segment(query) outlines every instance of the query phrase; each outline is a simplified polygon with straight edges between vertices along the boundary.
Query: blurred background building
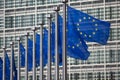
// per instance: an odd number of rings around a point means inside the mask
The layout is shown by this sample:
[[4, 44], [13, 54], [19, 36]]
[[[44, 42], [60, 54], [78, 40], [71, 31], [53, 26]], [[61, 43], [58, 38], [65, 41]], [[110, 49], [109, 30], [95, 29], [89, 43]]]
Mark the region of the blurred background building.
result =
[[[90, 54], [91, 52], [89, 59], [86, 61], [79, 60], [71, 58], [68, 57], [68, 62], [67, 60], [68, 68], [68, 80], [120, 80], [120, 0], [69, 0], [67, 4], [77, 9], [87, 13], [99, 19], [103, 20], [108, 21], [111, 23], [111, 27], [109, 40], [107, 45], [103, 46], [96, 43], [92, 43], [88, 42], [89, 48]], [[6, 45], [8, 53], [9, 53], [10, 43], [12, 41], [16, 42], [15, 43], [15, 48], [16, 64], [17, 62], [17, 43], [16, 38], [19, 36], [21, 36], [21, 41], [24, 45], [24, 36], [25, 32], [30, 32], [31, 34], [31, 28], [33, 27], [37, 27], [41, 26], [39, 24], [41, 20], [43, 20], [45, 24], [46, 27], [47, 25], [47, 15], [48, 13], [52, 13], [55, 12], [51, 9], [57, 5], [61, 5], [61, 13], [62, 11], [62, 0], [0, 0], [0, 55], [2, 58], [2, 46], [5, 45]], [[21, 80], [24, 80], [24, 68], [21, 68]], [[32, 72], [33, 71], [29, 72], [29, 80], [32, 80]], [[44, 72], [45, 76], [45, 80], [47, 78], [46, 76], [46, 72], [47, 68], [46, 66]], [[60, 76], [62, 76], [62, 71], [60, 71]], [[54, 69], [53, 71], [53, 77], [54, 75]], [[32, 36], [28, 36], [31, 38], [32, 38]]]

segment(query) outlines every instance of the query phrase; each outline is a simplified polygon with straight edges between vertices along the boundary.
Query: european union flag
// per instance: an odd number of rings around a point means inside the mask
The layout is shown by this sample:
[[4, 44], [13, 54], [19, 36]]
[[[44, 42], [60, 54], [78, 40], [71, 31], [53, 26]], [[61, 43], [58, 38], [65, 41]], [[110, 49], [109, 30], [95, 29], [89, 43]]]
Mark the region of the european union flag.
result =
[[71, 20], [70, 22], [69, 20], [67, 21], [72, 23], [73, 24], [68, 26], [74, 26], [76, 29], [75, 33], [76, 33], [80, 36], [85, 40], [91, 42], [96, 42], [100, 44], [105, 45], [107, 42], [109, 35], [110, 27], [110, 23], [106, 22], [107, 21], [102, 21], [91, 16], [87, 14], [73, 8], [68, 6], [67, 9], [67, 13], [69, 18], [70, 16]]
[[10, 80], [10, 61], [8, 56], [6, 52], [5, 62], [6, 60], [5, 65], [5, 77], [6, 75], [5, 80]]
[[20, 61], [21, 67], [25, 67], [25, 49], [22, 43], [20, 43], [20, 56], [21, 54], [20, 59], [21, 63]]
[[[53, 62], [55, 62], [55, 24], [56, 23], [52, 22], [52, 28], [51, 26], [52, 30], [51, 33], [52, 31], [51, 36], [51, 45], [52, 43], [51, 47], [52, 61]], [[62, 41], [61, 39], [62, 35], [61, 37], [62, 33], [60, 33], [61, 29], [60, 26], [61, 28], [60, 24], [60, 20], [58, 26], [59, 26], [58, 33], [58, 47], [59, 61], [59, 65], [62, 65]]]
[[30, 39], [28, 39], [28, 70], [31, 71], [33, 66], [33, 41]]
[[[48, 41], [47, 43], [47, 37], [48, 33], [46, 29], [43, 29], [43, 61], [44, 59], [43, 65], [44, 67], [47, 63], [47, 49], [48, 51], [47, 47], [48, 43], [47, 45]], [[40, 66], [40, 35], [36, 33], [36, 55], [37, 59], [36, 57], [36, 62], [37, 66]]]
[[67, 20], [68, 20], [67, 23], [67, 47], [68, 53], [67, 51], [68, 56], [78, 59], [87, 60], [90, 54], [88, 50], [88, 47], [82, 37], [77, 35], [76, 31], [74, 26], [70, 26], [73, 24], [71, 22], [72, 20], [70, 16], [71, 15], [68, 15]]
[[[32, 69], [32, 44], [30, 40], [28, 38], [28, 70], [31, 71]], [[25, 49], [23, 45], [22, 44], [21, 42], [20, 44], [20, 50], [21, 58], [20, 59], [21, 63], [21, 67], [25, 67], [25, 56], [26, 52], [25, 54]]]
[[[67, 44], [67, 54], [68, 56], [73, 58], [85, 60], [88, 59], [88, 58], [90, 54], [88, 51], [88, 47], [82, 38], [83, 37], [78, 36], [76, 32], [75, 27], [71, 26], [72, 24], [69, 22], [67, 22], [67, 42], [66, 40]], [[59, 57], [60, 61], [61, 64], [62, 62], [62, 34], [63, 20], [61, 16], [59, 14], [59, 31], [58, 29], [59, 32], [58, 39], [59, 37], [58, 41], [59, 39], [58, 44], [59, 53], [60, 57], [59, 55], [60, 59]], [[54, 37], [55, 33], [55, 25], [56, 24], [52, 23], [52, 38], [53, 40], [52, 41], [56, 40], [55, 39], [55, 35]], [[52, 46], [53, 50], [55, 46], [54, 47], [55, 43], [53, 42]], [[68, 17], [68, 20], [71, 21], [71, 19], [72, 18]], [[54, 51], [53, 54], [54, 55], [55, 55]]]
[[67, 53], [69, 56], [74, 58], [77, 59], [87, 60], [90, 54], [88, 50], [88, 47], [82, 37], [77, 35], [76, 30], [77, 29], [73, 26], [70, 25], [74, 25], [70, 22], [72, 22], [72, 20], [69, 14], [68, 13], [67, 21], [68, 19], [67, 24], [67, 50], [68, 52]]
[[[31, 71], [33, 66], [33, 61], [32, 63], [33, 58], [32, 56], [33, 54], [33, 41], [30, 39], [28, 39], [28, 70]], [[38, 34], [36, 34], [36, 45], [35, 43], [36, 49], [35, 48], [36, 56], [36, 67], [40, 66], [40, 44], [39, 46], [40, 40], [40, 35]], [[21, 67], [25, 67], [25, 49], [23, 45], [21, 44], [23, 43], [20, 43], [20, 47], [21, 57]], [[47, 49], [47, 45], [46, 47], [47, 44], [45, 39], [47, 38], [44, 38], [44, 43], [46, 44], [43, 45], [44, 49], [43, 47], [44, 51], [43, 49], [44, 53], [43, 57], [44, 61], [44, 67], [47, 63], [47, 51], [46, 53]], [[45, 33], [46, 34], [46, 30]], [[45, 36], [46, 36], [47, 35], [45, 35]]]
[[0, 59], [0, 80], [2, 80], [2, 78], [3, 74], [2, 76], [3, 70], [3, 62], [1, 58]]
[[14, 52], [14, 50], [12, 54], [13, 60], [13, 79], [16, 80], [17, 80], [17, 70], [15, 65]]
[[[47, 63], [48, 59], [47, 60], [48, 56], [48, 33], [47, 29], [44, 28], [43, 31], [43, 55], [44, 63], [43, 61], [44, 66], [43, 64], [44, 67]], [[55, 49], [54, 51], [55, 47], [55, 35], [52, 34], [53, 32], [54, 34], [54, 29], [52, 29], [51, 37], [52, 35], [51, 42], [52, 46], [51, 44], [51, 51], [52, 59], [53, 63], [55, 60], [54, 58], [55, 54], [54, 56], [55, 51], [54, 53]], [[38, 57], [40, 53], [40, 35], [38, 34], [36, 34], [36, 46], [37, 44], [36, 51]], [[39, 60], [38, 58], [36, 64], [37, 62], [39, 66], [39, 61], [40, 57]], [[61, 58], [62, 60], [62, 57]]]
[[[33, 41], [30, 39], [28, 39], [28, 70], [31, 71], [32, 70], [33, 62], [33, 56], [32, 58], [33, 54]], [[26, 58], [25, 56], [26, 52], [25, 54], [25, 49], [23, 45], [21, 44], [23, 43], [20, 43], [20, 47], [21, 57], [21, 67], [25, 67], [25, 58]], [[39, 56], [36, 56], [37, 60]]]

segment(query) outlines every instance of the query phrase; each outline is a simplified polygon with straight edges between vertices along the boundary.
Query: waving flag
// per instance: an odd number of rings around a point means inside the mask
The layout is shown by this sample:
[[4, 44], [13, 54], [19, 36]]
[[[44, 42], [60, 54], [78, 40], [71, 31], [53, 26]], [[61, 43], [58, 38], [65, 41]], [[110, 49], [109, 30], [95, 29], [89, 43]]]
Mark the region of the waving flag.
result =
[[[32, 64], [33, 57], [32, 59], [33, 51], [33, 41], [30, 39], [28, 39], [28, 70], [31, 71], [32, 70], [33, 62]], [[40, 66], [40, 44], [39, 46], [40, 40], [40, 35], [38, 34], [36, 34], [36, 67]], [[23, 43], [20, 43], [20, 47], [21, 57], [21, 67], [25, 67], [25, 49], [23, 45], [21, 44]], [[47, 51], [46, 53], [47, 49], [47, 43], [45, 39], [47, 38], [44, 38], [44, 44], [45, 42], [44, 46], [43, 50], [44, 48], [43, 52], [44, 50], [44, 56], [43, 54], [44, 59], [43, 57], [44, 61], [44, 67], [47, 63]], [[46, 34], [46, 31], [44, 32], [45, 34], [43, 34], [46, 36], [48, 35], [45, 35]]]
[[[51, 37], [51, 45], [52, 43], [51, 48], [52, 58], [52, 62], [55, 62], [55, 24], [56, 23], [52, 22], [52, 28], [51, 26], [52, 30], [51, 33], [52, 31], [51, 35], [52, 39]], [[62, 65], [62, 41], [61, 39], [62, 35], [61, 37], [62, 33], [60, 33], [61, 29], [58, 29], [59, 33], [58, 31], [58, 45], [59, 59], [59, 65]], [[59, 25], [60, 28], [60, 20], [58, 25]]]
[[13, 58], [13, 79], [16, 80], [17, 80], [17, 70], [15, 65], [14, 52], [14, 50], [12, 54]]
[[1, 58], [0, 59], [0, 80], [2, 80], [2, 78], [3, 74], [2, 76], [3, 70], [3, 62]]
[[[28, 70], [31, 71], [32, 69], [32, 44], [30, 40], [28, 40]], [[25, 56], [26, 52], [25, 54], [25, 49], [22, 43], [20, 43], [20, 52], [21, 56], [20, 60], [21, 62], [21, 67], [25, 67]], [[31, 47], [30, 48], [30, 46], [31, 46]]]
[[[76, 32], [75, 32], [76, 30], [75, 31], [75, 27], [71, 26], [72, 25], [71, 22], [67, 22], [67, 42], [66, 40], [67, 44], [67, 54], [68, 56], [73, 58], [85, 60], [88, 59], [88, 58], [90, 54], [88, 51], [88, 47], [84, 41], [82, 37], [78, 36]], [[59, 44], [58, 50], [59, 48], [59, 52], [60, 58], [61, 56], [60, 60], [62, 63], [62, 57], [61, 57], [62, 55], [62, 27], [63, 21], [61, 16], [59, 14], [59, 36], [57, 37], [59, 37], [58, 41], [59, 39], [58, 46]], [[53, 32], [52, 38], [53, 40], [51, 41], [54, 41], [54, 36], [55, 32], [53, 31], [55, 26], [53, 22], [52, 25], [53, 26], [52, 29], [53, 27], [52, 34]], [[72, 18], [68, 17], [68, 20], [71, 21], [71, 19]], [[52, 47], [53, 48], [54, 48], [53, 44], [54, 44], [53, 42]], [[53, 54], [55, 55], [54, 51]]]
[[91, 16], [87, 14], [73, 8], [68, 6], [67, 9], [67, 14], [70, 19], [67, 21], [69, 22], [73, 25], [68, 25], [71, 26], [72, 26], [76, 28], [75, 31], [76, 29], [75, 33], [79, 34], [79, 36], [80, 36], [85, 40], [91, 42], [96, 42], [103, 45], [107, 44], [107, 42], [109, 35], [110, 27], [110, 23], [106, 22], [107, 21], [102, 21]]
[[20, 64], [21, 62], [21, 67], [25, 67], [25, 49], [22, 43], [20, 43], [20, 56], [21, 54], [20, 58], [21, 56], [20, 61], [21, 61]]
[[[47, 35], [48, 33], [46, 29], [43, 29], [43, 34], [44, 32], [43, 37], [43, 60], [44, 58], [43, 62], [44, 60], [43, 65], [44, 67], [47, 63], [47, 49], [48, 51], [47, 47], [48, 49], [47, 44], [48, 46], [47, 42], [48, 44], [47, 39], [48, 38]], [[39, 56], [37, 59], [36, 57], [36, 62], [39, 67], [40, 65], [40, 36], [39, 34], [36, 34], [36, 56]]]
[[5, 62], [6, 60], [5, 65], [5, 77], [6, 75], [5, 80], [10, 80], [10, 61], [8, 56], [6, 52]]

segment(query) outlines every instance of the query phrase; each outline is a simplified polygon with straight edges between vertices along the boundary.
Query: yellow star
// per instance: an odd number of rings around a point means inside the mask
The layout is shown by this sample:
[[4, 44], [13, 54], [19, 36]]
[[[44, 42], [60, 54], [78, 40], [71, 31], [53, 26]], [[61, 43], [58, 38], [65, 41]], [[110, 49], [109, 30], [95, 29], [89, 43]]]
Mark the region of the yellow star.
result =
[[82, 32], [79, 33], [82, 35]]
[[92, 21], [95, 22], [94, 18]]
[[88, 19], [91, 19], [89, 16]]
[[96, 26], [98, 26], [97, 22], [95, 25]]
[[91, 35], [88, 36], [91, 37]]
[[99, 28], [94, 29], [97, 31], [98, 29]]
[[79, 23], [80, 22], [83, 20], [79, 19]]
[[77, 44], [77, 47], [79, 47], [79, 44]]
[[77, 23], [77, 26], [79, 26], [79, 23]]
[[77, 28], [78, 31], [81, 31], [79, 30], [81, 29]]
[[83, 19], [86, 19], [86, 17], [83, 17]]
[[72, 46], [73, 49], [76, 47]]
[[86, 33], [85, 35], [84, 33], [84, 37], [87, 37]]
[[93, 36], [94, 35], [97, 33], [93, 32]]
[[80, 45], [82, 43], [80, 40]]

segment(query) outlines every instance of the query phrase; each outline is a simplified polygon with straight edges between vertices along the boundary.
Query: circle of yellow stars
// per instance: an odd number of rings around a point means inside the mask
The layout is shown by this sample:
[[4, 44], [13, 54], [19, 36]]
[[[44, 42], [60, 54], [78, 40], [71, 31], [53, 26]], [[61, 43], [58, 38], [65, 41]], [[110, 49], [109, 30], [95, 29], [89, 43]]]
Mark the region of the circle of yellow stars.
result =
[[81, 20], [87, 20], [85, 19], [93, 20], [91, 21], [95, 23], [94, 26], [95, 26], [94, 30], [91, 34], [90, 36], [90, 34], [88, 35], [84, 33], [81, 31], [80, 32], [80, 28], [77, 28], [77, 30], [79, 33], [79, 34], [84, 36], [85, 37], [89, 37], [90, 38], [95, 35], [98, 30], [98, 24], [97, 24], [95, 19], [93, 19], [90, 17], [83, 17], [83, 19], [79, 19], [79, 21], [80, 22], [76, 23], [76, 27], [77, 25], [79, 27], [81, 22], [83, 21]]

